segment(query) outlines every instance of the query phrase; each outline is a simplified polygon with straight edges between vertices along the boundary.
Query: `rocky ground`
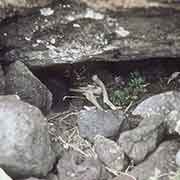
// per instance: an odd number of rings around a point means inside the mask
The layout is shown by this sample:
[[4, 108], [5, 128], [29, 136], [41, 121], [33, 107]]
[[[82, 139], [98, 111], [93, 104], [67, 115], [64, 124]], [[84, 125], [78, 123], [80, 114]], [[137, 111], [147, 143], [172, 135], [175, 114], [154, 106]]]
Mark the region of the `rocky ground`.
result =
[[[94, 1], [82, 0], [88, 4], [77, 1], [19, 1], [20, 5], [11, 1], [0, 1], [0, 46], [0, 179], [5, 180], [119, 180], [180, 180], [180, 70], [179, 53], [180, 45], [179, 22], [180, 12], [174, 7], [163, 6], [162, 10], [159, 6], [146, 9], [142, 9], [142, 5], [145, 1], [140, 0], [138, 4], [133, 1], [108, 1], [106, 5], [110, 3], [108, 10], [102, 9], [102, 1], [94, 10]], [[140, 5], [141, 9], [119, 9], [119, 4], [125, 8]]]

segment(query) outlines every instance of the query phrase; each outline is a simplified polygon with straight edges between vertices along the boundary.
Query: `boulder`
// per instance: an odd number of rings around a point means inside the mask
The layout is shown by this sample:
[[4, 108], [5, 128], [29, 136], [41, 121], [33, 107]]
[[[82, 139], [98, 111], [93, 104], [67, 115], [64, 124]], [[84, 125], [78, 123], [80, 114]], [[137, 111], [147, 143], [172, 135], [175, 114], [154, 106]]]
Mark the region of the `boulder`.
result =
[[8, 174], [14, 178], [20, 178], [33, 176], [38, 177], [42, 177], [46, 176], [48, 172], [52, 169], [55, 161], [55, 156], [52, 150], [47, 127], [47, 123], [46, 119], [42, 114], [39, 109], [35, 107], [20, 100], [18, 96], [12, 95], [14, 96], [0, 96], [0, 150], [0, 165]]
[[22, 100], [31, 104], [37, 107], [45, 113], [49, 112], [50, 109], [52, 104], [52, 95], [51, 93], [43, 83], [35, 77], [29, 69], [21, 62], [17, 61], [17, 62], [10, 64], [6, 69], [6, 74], [5, 78], [6, 82], [6, 94], [17, 94]]
[[[137, 179], [140, 180], [146, 180], [151, 178], [158, 179], [159, 176], [164, 175], [164, 176], [160, 178], [163, 180], [169, 180], [169, 176], [171, 175], [171, 172], [176, 172], [178, 168], [175, 162], [176, 158], [176, 153], [178, 150], [180, 146], [180, 142], [175, 140], [171, 140], [173, 141], [166, 141], [159, 145], [159, 146], [156, 151], [151, 154], [145, 161], [138, 165], [133, 168], [132, 171], [128, 172], [128, 175], [132, 176]], [[126, 175], [122, 175], [122, 176], [114, 178], [113, 180], [128, 180], [132, 179], [132, 178]]]
[[161, 116], [153, 115], [155, 116], [151, 115], [153, 116], [147, 117], [140, 122], [139, 126], [134, 129], [121, 133], [119, 138], [118, 143], [122, 149], [131, 160], [136, 164], [144, 160], [147, 156], [149, 154], [155, 150], [164, 137], [165, 131], [166, 129], [163, 120], [164, 120]]
[[[147, 12], [144, 8], [138, 11], [128, 10], [130, 11], [115, 12], [114, 15], [96, 11], [76, 1], [69, 0], [69, 1], [56, 2], [55, 5], [48, 6], [51, 15], [47, 16], [43, 15], [42, 11], [33, 14], [32, 16], [20, 17], [17, 22], [10, 22], [0, 27], [0, 46], [11, 49], [5, 54], [11, 54], [12, 57], [7, 56], [14, 59], [15, 61], [20, 60], [30, 66], [43, 66], [68, 63], [71, 64], [82, 62], [89, 62], [100, 61], [113, 62], [122, 61], [141, 60], [153, 58], [154, 59], [169, 57], [169, 58], [180, 57], [179, 38], [175, 38], [179, 36], [177, 30], [180, 27], [179, 22], [180, 13], [174, 9], [168, 8], [150, 8]], [[164, 21], [164, 17], [166, 17], [166, 21]], [[177, 16], [175, 19], [173, 15]]]
[[94, 147], [100, 161], [105, 165], [111, 169], [116, 170], [114, 171], [119, 172], [123, 170], [127, 167], [128, 163], [128, 161], [122, 148], [115, 142], [102, 136], [98, 135], [95, 138]]
[[127, 122], [124, 113], [121, 111], [115, 111], [115, 112], [111, 110], [103, 111], [98, 110], [94, 109], [90, 109], [92, 110], [82, 110], [78, 113], [77, 118], [78, 125], [81, 137], [86, 138], [91, 141], [93, 141], [93, 140], [96, 135], [101, 135], [105, 137], [110, 137], [112, 138], [116, 136], [122, 131], [126, 129], [127, 129]]
[[152, 96], [139, 104], [132, 113], [135, 115], [140, 115], [145, 118], [154, 115], [158, 115], [163, 117], [165, 122], [167, 126], [168, 132], [171, 134], [176, 132], [180, 132], [179, 124], [180, 112], [180, 93], [176, 91], [169, 91], [164, 93], [163, 93]]
[[98, 160], [92, 157], [86, 157], [80, 153], [72, 151], [70, 152], [66, 152], [63, 157], [59, 160], [57, 167], [58, 172], [58, 176], [59, 180], [80, 180], [84, 179], [89, 180], [99, 180], [99, 179], [101, 175], [101, 165]]

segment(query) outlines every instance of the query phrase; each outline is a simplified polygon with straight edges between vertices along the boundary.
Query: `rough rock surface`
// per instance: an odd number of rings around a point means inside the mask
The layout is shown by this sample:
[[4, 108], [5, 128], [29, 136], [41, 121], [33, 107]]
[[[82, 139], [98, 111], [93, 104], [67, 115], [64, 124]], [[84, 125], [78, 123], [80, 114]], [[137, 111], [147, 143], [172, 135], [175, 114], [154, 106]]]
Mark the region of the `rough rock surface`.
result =
[[156, 3], [148, 3], [148, 1], [146, 0], [81, 0], [81, 1], [86, 3], [90, 6], [97, 9], [106, 9], [104, 8], [109, 9], [116, 10], [122, 8], [122, 7], [125, 8], [142, 7], [146, 7], [145, 8], [149, 6], [158, 6], [158, 5], [157, 1]]
[[144, 160], [147, 155], [155, 150], [158, 145], [161, 141], [164, 136], [165, 129], [166, 129], [164, 125], [163, 119], [161, 116], [153, 115], [155, 116], [151, 115], [153, 116], [147, 117], [142, 121], [140, 123], [138, 127], [132, 130], [131, 130], [121, 133], [119, 138], [118, 143], [129, 158], [135, 162], [133, 163], [138, 163]]
[[97, 109], [92, 109], [90, 110], [82, 110], [78, 113], [77, 118], [78, 125], [81, 137], [86, 138], [91, 141], [93, 141], [93, 138], [97, 135], [101, 135], [105, 137], [110, 137], [112, 138], [116, 136], [122, 131], [126, 129], [127, 129], [127, 122], [123, 112], [118, 110], [114, 112], [110, 110], [105, 111], [95, 110]]
[[94, 148], [95, 146], [95, 152], [97, 153], [98, 157], [102, 163], [106, 165], [108, 167], [116, 171], [117, 172], [121, 171], [125, 169], [128, 163], [128, 162], [123, 150], [117, 144], [117, 143], [102, 136], [99, 136], [99, 135], [95, 137]]
[[53, 0], [7, 0], [3, 1], [5, 0], [0, 0], [0, 7], [4, 7], [3, 8], [10, 6], [19, 7], [32, 7], [43, 6], [48, 4]]
[[[109, 61], [140, 60], [149, 58], [170, 57], [179, 57], [180, 55], [179, 46], [180, 42], [177, 30], [180, 26], [179, 19], [180, 15], [179, 11], [174, 10], [170, 8], [164, 9], [148, 9], [148, 11], [142, 9], [138, 11], [130, 11], [118, 12], [113, 15], [108, 15], [104, 13], [97, 12], [75, 1], [66, 1], [58, 2], [53, 6], [49, 6], [54, 13], [48, 16], [44, 16], [39, 12], [35, 13], [31, 16], [18, 18], [17, 22], [11, 22], [2, 26], [0, 32], [0, 46], [12, 49], [14, 56], [10, 53], [13, 57], [15, 61], [20, 59], [22, 61], [31, 66], [41, 66], [68, 63], [76, 63], [84, 61]], [[164, 21], [164, 17], [166, 17], [166, 21]], [[81, 10], [77, 13], [80, 8]]]
[[46, 175], [52, 169], [55, 159], [54, 153], [51, 148], [47, 127], [47, 123], [45, 118], [39, 110], [39, 109], [22, 101], [19, 100], [19, 97], [14, 95], [15, 96], [0, 96], [0, 150], [0, 166], [4, 168], [8, 174], [14, 178], [26, 177], [33, 176], [41, 177]]
[[145, 118], [150, 116], [153, 115], [159, 115], [164, 117], [164, 122], [166, 122], [168, 129], [169, 133], [172, 133], [179, 130], [178, 126], [180, 107], [180, 93], [176, 91], [170, 91], [168, 92], [163, 93], [156, 95], [155, 95], [145, 100], [137, 106], [133, 112], [134, 115], [140, 115]]
[[26, 15], [27, 13], [34, 12], [29, 8], [38, 7], [42, 7], [47, 5], [51, 3], [54, 0], [0, 0], [0, 22], [5, 19], [8, 18], [12, 17], [18, 14], [21, 15]]
[[11, 179], [1, 167], [0, 170], [0, 179], [3, 180], [12, 180], [12, 177]]
[[77, 152], [72, 151], [64, 154], [64, 155], [59, 161], [57, 166], [58, 172], [58, 176], [59, 180], [80, 180], [84, 179], [89, 180], [97, 180], [100, 178], [101, 174], [101, 166], [97, 159], [84, 157], [85, 156]]
[[6, 69], [6, 77], [5, 75], [6, 82], [6, 94], [16, 94], [24, 101], [30, 103], [30, 104], [35, 106], [42, 110], [45, 114], [46, 113], [50, 110], [52, 103], [52, 95], [51, 93], [44, 84], [42, 84], [40, 80], [37, 79], [25, 65], [21, 62], [17, 62], [10, 64]]
[[[180, 144], [180, 142], [178, 141], [172, 140], [174, 141], [166, 141], [161, 144], [160, 145], [155, 152], [150, 155], [145, 161], [135, 167], [133, 167], [135, 168], [131, 171], [127, 173], [133, 176], [139, 180], [147, 180], [147, 179], [156, 175], [157, 176], [164, 174], [168, 174], [173, 171], [174, 172], [178, 171], [177, 170], [177, 167], [175, 161], [176, 152], [178, 151]], [[132, 179], [126, 176], [122, 176], [112, 179], [115, 180], [129, 180]], [[169, 180], [169, 176], [165, 176], [160, 179], [164, 180]]]
[[5, 81], [4, 72], [2, 68], [2, 66], [0, 66], [0, 95], [4, 95], [5, 91]]

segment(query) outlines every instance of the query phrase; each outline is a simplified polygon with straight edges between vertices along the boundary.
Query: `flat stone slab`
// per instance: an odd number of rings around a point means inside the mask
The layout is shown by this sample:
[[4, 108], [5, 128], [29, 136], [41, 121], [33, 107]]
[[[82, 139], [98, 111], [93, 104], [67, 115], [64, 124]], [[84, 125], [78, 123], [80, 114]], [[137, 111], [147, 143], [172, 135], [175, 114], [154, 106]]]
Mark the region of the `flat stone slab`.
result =
[[116, 12], [107, 14], [93, 10], [83, 4], [82, 5], [71, 1], [66, 1], [65, 5], [57, 2], [59, 4], [48, 6], [53, 13], [48, 16], [44, 16], [39, 8], [36, 14], [35, 12], [32, 16], [20, 17], [15, 21], [1, 25], [0, 32], [0, 46], [12, 49], [6, 53], [2, 61], [15, 61], [19, 60], [30, 66], [45, 66], [57, 64], [70, 64], [89, 61], [108, 61], [112, 62], [116, 61], [139, 60], [151, 58], [175, 58], [180, 57], [180, 35], [178, 30], [180, 27], [180, 11], [169, 8], [152, 8], [135, 10], [137, 9], [130, 9], [127, 11]]

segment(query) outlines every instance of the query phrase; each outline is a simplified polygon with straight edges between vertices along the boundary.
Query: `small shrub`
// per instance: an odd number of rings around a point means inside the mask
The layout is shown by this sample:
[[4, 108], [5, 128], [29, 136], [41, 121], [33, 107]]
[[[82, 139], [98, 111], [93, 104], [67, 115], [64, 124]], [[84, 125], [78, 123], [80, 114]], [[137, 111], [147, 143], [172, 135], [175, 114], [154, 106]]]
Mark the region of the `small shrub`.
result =
[[145, 79], [137, 72], [133, 72], [135, 73], [130, 73], [130, 75], [128, 79], [125, 87], [123, 88], [117, 89], [111, 92], [110, 97], [110, 98], [113, 103], [114, 104], [118, 106], [126, 106], [133, 101], [137, 100], [140, 96], [142, 92], [143, 94], [146, 90], [145, 85]]

